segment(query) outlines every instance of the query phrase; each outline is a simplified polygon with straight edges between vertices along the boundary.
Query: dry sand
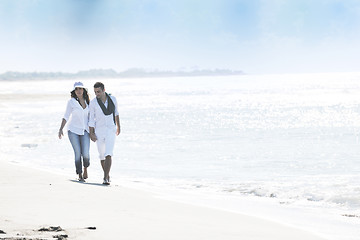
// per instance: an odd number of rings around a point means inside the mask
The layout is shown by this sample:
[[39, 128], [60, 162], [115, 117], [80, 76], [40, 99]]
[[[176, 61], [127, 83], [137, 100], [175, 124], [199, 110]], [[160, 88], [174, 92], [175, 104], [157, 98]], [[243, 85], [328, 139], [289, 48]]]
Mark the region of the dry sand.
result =
[[199, 207], [161, 199], [155, 194], [127, 188], [114, 183], [109, 187], [100, 184], [99, 179], [94, 179], [90, 177], [87, 183], [79, 183], [65, 176], [20, 166], [0, 161], [0, 229], [5, 233], [0, 233], [0, 239], [100, 239], [173, 240], [177, 239], [186, 240], [197, 239], [216, 240], [229, 240], [233, 239], [256, 240], [274, 239], [279, 240], [320, 240], [321, 238], [301, 230], [258, 218], [204, 207]]

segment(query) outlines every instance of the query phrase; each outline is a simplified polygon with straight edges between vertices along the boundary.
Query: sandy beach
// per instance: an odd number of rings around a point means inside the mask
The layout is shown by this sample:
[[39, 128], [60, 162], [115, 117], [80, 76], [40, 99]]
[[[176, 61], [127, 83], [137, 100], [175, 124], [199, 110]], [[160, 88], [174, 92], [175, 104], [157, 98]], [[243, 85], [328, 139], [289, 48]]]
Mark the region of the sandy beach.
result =
[[[0, 28], [0, 240], [98, 239], [147, 240], [360, 240], [360, 64], [360, 1], [278, 1], [227, 0], [215, 1], [148, 1], [0, 0]], [[117, 136], [112, 150], [106, 138], [104, 155], [101, 147], [101, 125], [112, 127], [111, 115], [103, 117], [103, 102], [109, 111], [114, 109], [103, 96], [97, 105], [97, 82], [103, 83], [105, 92], [116, 99], [115, 115], [119, 114], [121, 134]], [[84, 134], [94, 120], [98, 141], [75, 144], [72, 134]], [[79, 172], [77, 144], [81, 146], [82, 164], [90, 163], [87, 182], [78, 182]], [[104, 171], [100, 161], [111, 154], [111, 186], [103, 185]], [[94, 117], [93, 104], [83, 102], [77, 88], [87, 89], [89, 100], [94, 102], [97, 110]]]
[[79, 183], [67, 176], [53, 174], [40, 170], [27, 168], [1, 161], [0, 166], [1, 171], [0, 178], [0, 213], [0, 230], [5, 233], [0, 234], [0, 239], [158, 239], [246, 239], [251, 240], [262, 239], [298, 239], [315, 240], [322, 239], [310, 233], [269, 221], [249, 216], [202, 207], [193, 206], [161, 199], [155, 194], [127, 188], [119, 183], [113, 183], [110, 187], [104, 186], [90, 177], [87, 183]]

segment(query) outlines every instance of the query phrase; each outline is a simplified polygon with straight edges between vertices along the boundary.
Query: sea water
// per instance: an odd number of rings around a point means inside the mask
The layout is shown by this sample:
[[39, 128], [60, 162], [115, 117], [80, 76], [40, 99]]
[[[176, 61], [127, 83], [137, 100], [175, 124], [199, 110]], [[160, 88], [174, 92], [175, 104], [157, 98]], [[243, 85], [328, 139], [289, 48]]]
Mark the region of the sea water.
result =
[[[97, 81], [102, 81], [107, 91], [117, 98], [121, 122], [121, 134], [117, 137], [111, 174], [114, 183], [156, 189], [168, 192], [168, 196], [187, 202], [221, 208], [226, 210], [244, 212], [274, 219], [316, 232], [328, 239], [358, 239], [360, 226], [360, 73], [334, 73], [326, 74], [270, 75], [256, 75], [123, 79], [87, 79], [83, 81], [93, 98], [93, 84]], [[64, 139], [59, 140], [57, 134], [74, 80], [29, 81], [2, 81], [0, 91], [0, 155], [1, 159], [30, 166], [75, 174], [72, 148], [65, 133]], [[96, 145], [91, 143], [91, 155], [90, 180], [101, 182], [101, 172]]]

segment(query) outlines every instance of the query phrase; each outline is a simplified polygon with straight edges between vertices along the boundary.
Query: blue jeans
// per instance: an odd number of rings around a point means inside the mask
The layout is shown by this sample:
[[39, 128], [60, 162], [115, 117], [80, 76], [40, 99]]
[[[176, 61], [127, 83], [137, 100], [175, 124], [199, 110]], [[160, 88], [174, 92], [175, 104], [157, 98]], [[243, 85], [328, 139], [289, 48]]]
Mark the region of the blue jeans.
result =
[[76, 174], [81, 174], [82, 172], [82, 161], [85, 168], [90, 165], [90, 157], [89, 152], [90, 142], [90, 138], [89, 133], [85, 131], [83, 135], [78, 135], [70, 131], [68, 131], [68, 136], [71, 143], [74, 151], [75, 157]]

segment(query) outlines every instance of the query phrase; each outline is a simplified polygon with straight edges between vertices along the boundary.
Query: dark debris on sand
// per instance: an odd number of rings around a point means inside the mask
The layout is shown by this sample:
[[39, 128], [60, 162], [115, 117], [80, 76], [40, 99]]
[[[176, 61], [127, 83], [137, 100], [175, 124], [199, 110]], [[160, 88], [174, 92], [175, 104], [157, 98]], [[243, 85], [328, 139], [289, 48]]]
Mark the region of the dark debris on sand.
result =
[[[60, 232], [65, 230], [60, 227], [61, 226], [53, 227], [55, 226], [52, 226], [48, 227], [44, 227], [38, 230], [38, 231], [45, 232]], [[54, 235], [53, 238], [59, 240], [64, 240], [68, 238], [68, 235], [64, 234], [59, 234], [61, 235]]]
[[52, 237], [55, 238], [58, 240], [64, 240], [68, 238], [68, 235], [64, 234], [62, 235], [56, 235]]
[[5, 238], [0, 237], [0, 240], [46, 240], [48, 239], [40, 238], [34, 238], [30, 237], [32, 238], [22, 237], [3, 237]]
[[[0, 240], [47, 240], [50, 238], [41, 238], [25, 237], [0, 237]], [[54, 239], [59, 240], [66, 240], [68, 237], [68, 235], [56, 235], [58, 236], [53, 236]]]
[[[57, 233], [57, 235], [49, 236], [44, 238], [42, 237], [38, 238], [40, 237], [22, 236], [18, 236], [21, 234], [17, 234], [17, 237], [9, 237], [3, 236], [5, 237], [0, 237], [0, 240], [47, 240], [52, 237], [53, 239], [60, 240], [64, 240], [68, 239], [69, 236], [66, 234], [59, 234], [59, 232], [66, 231], [59, 226], [51, 226], [49, 227], [43, 227], [34, 231], [43, 232], [52, 232]], [[97, 228], [95, 227], [88, 227], [87, 229], [95, 230]], [[0, 230], [0, 234], [7, 234], [2, 230]]]
[[[9, 237], [1, 238], [0, 236], [0, 240], [28, 240], [30, 239], [24, 238], [13, 237]], [[31, 240], [44, 240], [42, 239], [33, 239], [33, 237]]]
[[360, 218], [360, 215], [350, 214], [343, 214], [342, 216], [354, 218]]
[[55, 227], [51, 226], [47, 228], [45, 228], [45, 227], [38, 230], [39, 231], [52, 232], [56, 232], [63, 231], [63, 229], [59, 226]]

